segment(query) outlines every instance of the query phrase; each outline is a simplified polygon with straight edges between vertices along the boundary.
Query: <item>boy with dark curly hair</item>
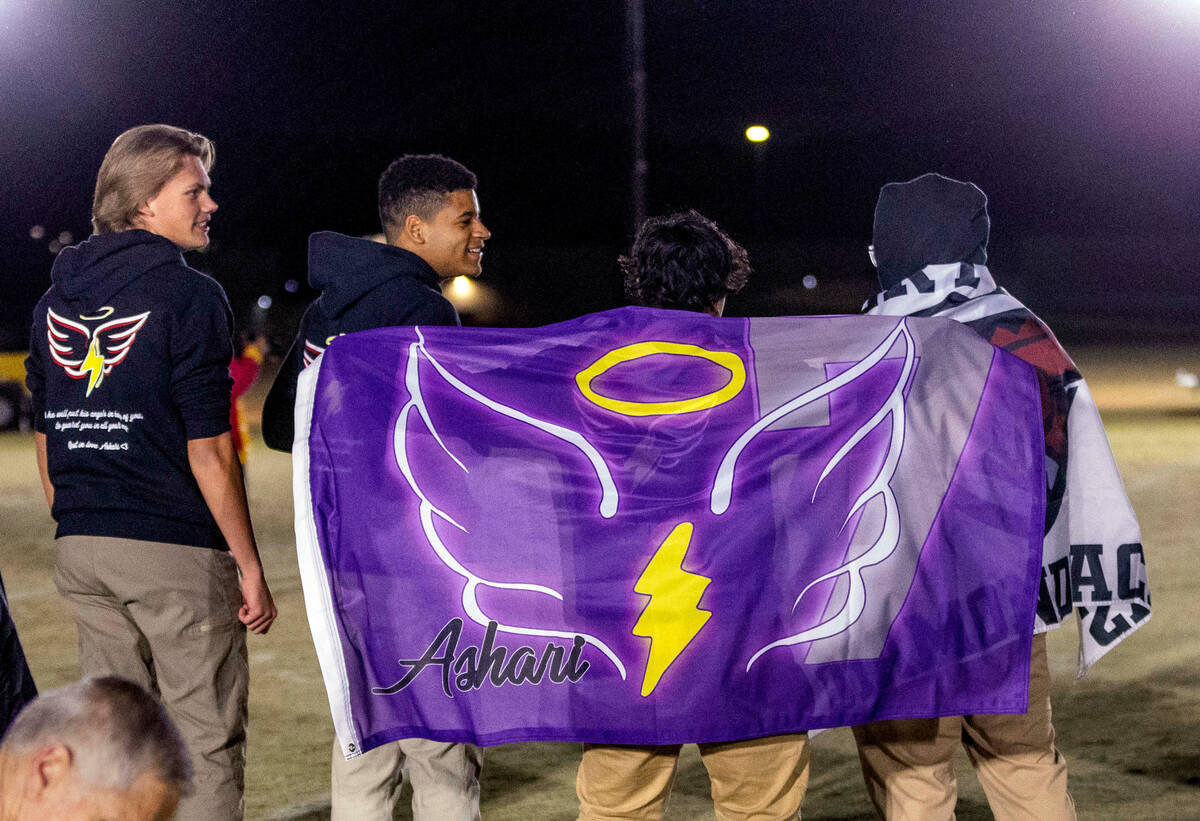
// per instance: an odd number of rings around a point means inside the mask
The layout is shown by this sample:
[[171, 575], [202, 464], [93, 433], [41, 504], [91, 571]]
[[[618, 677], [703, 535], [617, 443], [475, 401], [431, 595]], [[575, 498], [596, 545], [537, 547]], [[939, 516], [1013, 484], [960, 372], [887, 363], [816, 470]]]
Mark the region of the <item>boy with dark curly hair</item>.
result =
[[[619, 260], [625, 279], [625, 294], [630, 301], [647, 307], [686, 310], [721, 317], [727, 296], [745, 286], [750, 270], [747, 253], [712, 221], [692, 210], [646, 220], [639, 230], [630, 253]], [[712, 795], [718, 818], [733, 820], [797, 818], [808, 780], [809, 752], [807, 734], [799, 733], [697, 745], [712, 783]], [[674, 782], [681, 745], [646, 746], [586, 744], [577, 777], [581, 821], [621, 818], [658, 819], [662, 816]]]

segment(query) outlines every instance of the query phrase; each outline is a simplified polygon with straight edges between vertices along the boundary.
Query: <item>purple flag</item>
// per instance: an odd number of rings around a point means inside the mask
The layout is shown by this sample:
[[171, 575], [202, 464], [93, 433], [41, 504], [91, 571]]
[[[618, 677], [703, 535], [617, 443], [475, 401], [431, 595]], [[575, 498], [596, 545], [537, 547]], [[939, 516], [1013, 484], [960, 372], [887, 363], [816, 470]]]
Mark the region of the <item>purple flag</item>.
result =
[[529, 740], [574, 740], [636, 744], [724, 741], [890, 718], [1024, 711], [1044, 520], [1044, 466], [1039, 393], [1033, 369], [952, 321], [893, 317], [713, 318], [693, 313], [626, 308], [537, 329], [389, 328], [338, 337], [301, 379], [294, 458], [298, 548], [308, 613], [339, 739], [349, 757], [403, 736], [492, 744]]

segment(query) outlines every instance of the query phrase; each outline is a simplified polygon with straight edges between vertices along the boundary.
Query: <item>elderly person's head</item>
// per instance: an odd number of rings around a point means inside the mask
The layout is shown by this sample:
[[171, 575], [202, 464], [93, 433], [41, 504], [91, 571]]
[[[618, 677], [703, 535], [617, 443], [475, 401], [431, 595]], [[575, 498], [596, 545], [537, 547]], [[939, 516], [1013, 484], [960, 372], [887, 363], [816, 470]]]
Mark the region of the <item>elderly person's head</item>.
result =
[[116, 677], [91, 678], [42, 694], [18, 715], [0, 745], [0, 821], [121, 819], [125, 821], [165, 821], [173, 816], [180, 797], [190, 791], [192, 770], [184, 742], [158, 700], [136, 684]]

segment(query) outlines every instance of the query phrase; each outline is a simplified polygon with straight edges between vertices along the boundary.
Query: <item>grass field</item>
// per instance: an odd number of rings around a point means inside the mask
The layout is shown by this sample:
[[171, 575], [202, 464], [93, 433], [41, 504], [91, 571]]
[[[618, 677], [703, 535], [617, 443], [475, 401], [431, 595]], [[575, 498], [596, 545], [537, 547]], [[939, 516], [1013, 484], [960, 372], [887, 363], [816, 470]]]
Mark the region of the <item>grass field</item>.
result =
[[[1080, 818], [1092, 821], [1171, 821], [1200, 818], [1200, 609], [1195, 603], [1197, 532], [1200, 528], [1200, 394], [1174, 386], [1175, 368], [1200, 369], [1200, 348], [1074, 349], [1101, 408], [1116, 457], [1141, 523], [1153, 595], [1153, 620], [1103, 660], [1083, 682], [1074, 682], [1076, 642], [1073, 625], [1050, 636], [1056, 724]], [[305, 617], [292, 539], [290, 458], [256, 445], [248, 470], [252, 515], [280, 616], [268, 637], [249, 637], [252, 682], [246, 801], [248, 819], [326, 819], [332, 726]], [[44, 690], [77, 678], [74, 628], [54, 589], [51, 573], [52, 522], [46, 512], [34, 466], [31, 435], [0, 434], [0, 562], [14, 615], [38, 685]], [[572, 744], [526, 744], [489, 748], [485, 763], [484, 816], [491, 821], [555, 821], [575, 818], [574, 775], [580, 749]], [[847, 821], [874, 818], [864, 795], [850, 732], [836, 729], [815, 738], [811, 782], [804, 809], [805, 821]], [[668, 818], [701, 821], [713, 818], [706, 777], [697, 757], [686, 752]], [[991, 818], [984, 798], [961, 755], [959, 819]], [[406, 805], [396, 817], [411, 818]]]

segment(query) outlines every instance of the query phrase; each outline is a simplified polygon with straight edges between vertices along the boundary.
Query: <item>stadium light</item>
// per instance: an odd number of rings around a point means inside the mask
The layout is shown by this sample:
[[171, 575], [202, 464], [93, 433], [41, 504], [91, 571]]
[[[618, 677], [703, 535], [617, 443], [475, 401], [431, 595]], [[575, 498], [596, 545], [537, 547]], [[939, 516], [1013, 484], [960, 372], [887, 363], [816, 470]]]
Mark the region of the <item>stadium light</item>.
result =
[[762, 143], [769, 139], [770, 135], [769, 131], [765, 126], [757, 125], [752, 125], [746, 129], [745, 134], [747, 140], [754, 143]]

